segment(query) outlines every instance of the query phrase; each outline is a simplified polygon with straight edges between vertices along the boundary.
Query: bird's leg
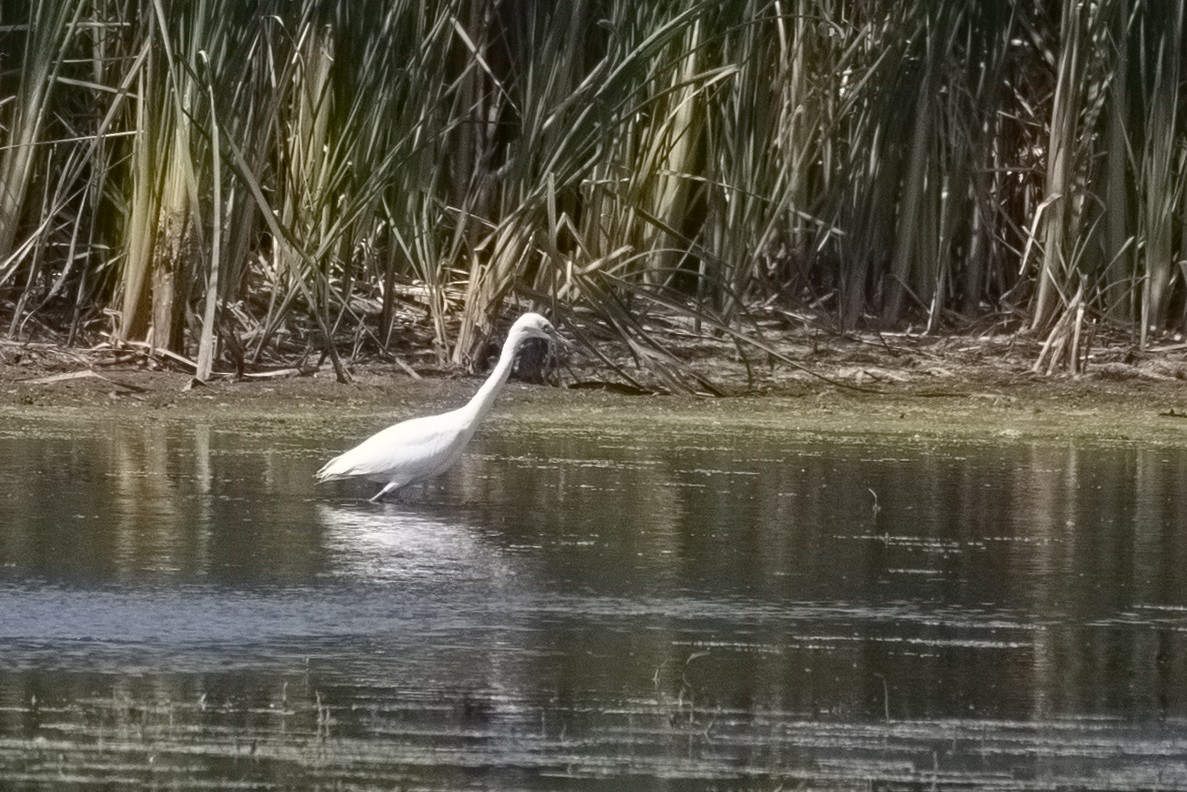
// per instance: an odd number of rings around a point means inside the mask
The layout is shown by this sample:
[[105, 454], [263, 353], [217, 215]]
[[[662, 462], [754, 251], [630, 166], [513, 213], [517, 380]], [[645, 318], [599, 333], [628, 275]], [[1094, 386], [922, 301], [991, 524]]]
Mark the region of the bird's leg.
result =
[[369, 499], [369, 502], [373, 503], [377, 502], [386, 494], [396, 489], [401, 485], [400, 482], [393, 481], [384, 486], [376, 495]]

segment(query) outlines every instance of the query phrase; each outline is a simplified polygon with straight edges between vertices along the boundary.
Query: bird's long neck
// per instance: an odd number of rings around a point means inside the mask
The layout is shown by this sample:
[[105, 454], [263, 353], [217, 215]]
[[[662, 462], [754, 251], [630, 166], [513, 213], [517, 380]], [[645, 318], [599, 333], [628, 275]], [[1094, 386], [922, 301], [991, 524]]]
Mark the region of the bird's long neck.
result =
[[507, 380], [511, 371], [516, 351], [521, 339], [518, 334], [513, 334], [507, 338], [503, 346], [497, 363], [494, 369], [478, 391], [470, 401], [463, 409], [475, 425], [489, 412], [497, 394]]

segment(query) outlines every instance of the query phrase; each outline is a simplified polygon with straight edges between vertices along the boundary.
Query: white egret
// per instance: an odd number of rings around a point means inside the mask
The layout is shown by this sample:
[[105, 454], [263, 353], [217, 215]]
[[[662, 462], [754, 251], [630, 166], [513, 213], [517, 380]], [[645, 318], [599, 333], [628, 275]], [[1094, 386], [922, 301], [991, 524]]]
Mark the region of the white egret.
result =
[[362, 478], [385, 485], [370, 501], [374, 502], [386, 494], [405, 486], [440, 474], [456, 462], [509, 376], [516, 353], [523, 342], [530, 338], [564, 341], [547, 319], [535, 313], [526, 313], [517, 319], [509, 332], [494, 370], [466, 406], [442, 414], [410, 419], [384, 429], [325, 464], [314, 476], [317, 482], [351, 478]]

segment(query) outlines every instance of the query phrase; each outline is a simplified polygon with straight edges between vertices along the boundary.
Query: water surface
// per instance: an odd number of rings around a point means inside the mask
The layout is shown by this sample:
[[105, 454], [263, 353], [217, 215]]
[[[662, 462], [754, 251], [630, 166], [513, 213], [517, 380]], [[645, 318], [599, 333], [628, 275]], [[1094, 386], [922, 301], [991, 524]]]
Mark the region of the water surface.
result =
[[454, 472], [411, 493], [405, 503], [367, 504], [372, 485], [311, 486], [319, 463], [385, 422], [371, 417], [337, 421], [9, 420], [0, 430], [0, 786], [28, 789], [113, 783], [169, 787], [518, 789], [727, 788], [1170, 788], [1187, 786], [1187, 619], [1184, 450], [1067, 443], [940, 443], [904, 437], [798, 436], [787, 430], [664, 425], [662, 416], [646, 431], [622, 424], [584, 428], [571, 421], [494, 421]]

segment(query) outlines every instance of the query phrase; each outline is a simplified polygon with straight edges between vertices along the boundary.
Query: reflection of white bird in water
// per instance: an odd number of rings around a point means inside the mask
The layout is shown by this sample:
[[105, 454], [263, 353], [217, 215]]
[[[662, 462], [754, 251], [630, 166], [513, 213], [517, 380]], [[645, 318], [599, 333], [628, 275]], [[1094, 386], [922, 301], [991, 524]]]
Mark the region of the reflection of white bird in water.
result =
[[349, 478], [363, 478], [385, 485], [371, 500], [375, 501], [389, 492], [442, 473], [456, 462], [509, 376], [515, 356], [522, 342], [530, 338], [563, 341], [549, 321], [537, 313], [525, 313], [514, 323], [502, 348], [497, 365], [473, 398], [463, 407], [443, 414], [411, 419], [391, 426], [373, 435], [357, 446], [330, 461], [314, 475], [318, 482]]

